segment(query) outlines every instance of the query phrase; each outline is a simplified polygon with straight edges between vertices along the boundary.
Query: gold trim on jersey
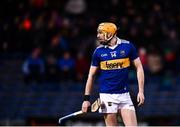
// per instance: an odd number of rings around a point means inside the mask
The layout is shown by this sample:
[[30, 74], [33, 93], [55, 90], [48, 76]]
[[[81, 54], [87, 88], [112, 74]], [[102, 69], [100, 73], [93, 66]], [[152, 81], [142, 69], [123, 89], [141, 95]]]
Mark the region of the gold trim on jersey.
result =
[[100, 69], [105, 70], [112, 70], [126, 68], [130, 66], [130, 62], [129, 58], [124, 58], [120, 59], [110, 60], [100, 62]]

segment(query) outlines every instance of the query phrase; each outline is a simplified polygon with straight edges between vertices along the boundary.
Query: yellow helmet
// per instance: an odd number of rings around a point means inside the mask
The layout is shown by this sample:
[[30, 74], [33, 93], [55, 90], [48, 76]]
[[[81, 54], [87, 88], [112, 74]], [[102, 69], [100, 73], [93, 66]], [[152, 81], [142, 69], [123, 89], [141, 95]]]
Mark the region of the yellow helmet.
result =
[[102, 22], [104, 23], [100, 23], [98, 27], [97, 31], [100, 31], [106, 33], [112, 33], [110, 34], [115, 35], [117, 31], [117, 27], [114, 23], [106, 22]]

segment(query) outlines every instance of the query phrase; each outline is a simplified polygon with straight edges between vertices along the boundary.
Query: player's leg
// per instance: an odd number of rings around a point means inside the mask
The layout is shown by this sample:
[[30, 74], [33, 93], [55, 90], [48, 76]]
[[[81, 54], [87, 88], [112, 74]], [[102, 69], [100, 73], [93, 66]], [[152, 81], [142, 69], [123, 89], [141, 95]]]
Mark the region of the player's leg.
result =
[[104, 118], [106, 126], [118, 126], [117, 119], [117, 114], [115, 113], [105, 113], [104, 116]]
[[135, 109], [133, 104], [129, 93], [125, 93], [121, 95], [121, 102], [118, 108], [119, 109], [118, 111], [121, 115], [123, 121], [126, 127], [127, 126], [137, 126], [137, 121]]
[[118, 105], [118, 104], [113, 101], [115, 101], [113, 96], [115, 95], [109, 94], [100, 94], [101, 106], [100, 104], [99, 112], [104, 114], [104, 118], [106, 126], [116, 126], [118, 125], [117, 121]]
[[137, 120], [135, 110], [127, 109], [122, 109], [118, 111], [121, 113], [122, 119], [124, 123], [125, 126], [137, 126]]

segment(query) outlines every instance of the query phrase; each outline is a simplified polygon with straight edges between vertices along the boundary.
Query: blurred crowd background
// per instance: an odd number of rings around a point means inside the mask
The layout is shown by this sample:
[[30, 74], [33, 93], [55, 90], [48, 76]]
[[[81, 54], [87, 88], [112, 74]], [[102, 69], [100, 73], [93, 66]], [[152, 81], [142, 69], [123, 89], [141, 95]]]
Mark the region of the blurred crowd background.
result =
[[[180, 125], [179, 118], [180, 120], [180, 91], [180, 34], [180, 9], [178, 0], [153, 0], [149, 1], [135, 0], [98, 0], [43, 0], [1, 0], [0, 3], [0, 93], [0, 125], [57, 125], [57, 118], [77, 110], [81, 108], [82, 98], [86, 80], [91, 60], [91, 56], [98, 43], [96, 39], [96, 31], [98, 24], [105, 21], [114, 22], [119, 28], [117, 36], [123, 39], [126, 39], [134, 43], [137, 49], [145, 71], [145, 88], [146, 102], [144, 107], [137, 108], [138, 119], [142, 125]], [[99, 114], [91, 114], [72, 121], [92, 120], [94, 124], [103, 125], [102, 119]], [[132, 98], [136, 96], [137, 90], [137, 83], [136, 74], [132, 67], [129, 76], [132, 92]], [[94, 99], [97, 97], [98, 86], [95, 85]], [[79, 125], [76, 123], [68, 123], [70, 124]]]

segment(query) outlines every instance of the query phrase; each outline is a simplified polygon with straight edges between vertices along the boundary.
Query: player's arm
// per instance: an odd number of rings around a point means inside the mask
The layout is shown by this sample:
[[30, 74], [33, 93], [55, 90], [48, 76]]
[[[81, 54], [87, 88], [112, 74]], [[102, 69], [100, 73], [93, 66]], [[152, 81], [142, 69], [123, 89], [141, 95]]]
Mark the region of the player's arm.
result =
[[86, 81], [85, 95], [90, 95], [91, 93], [92, 87], [95, 77], [95, 75], [98, 69], [99, 68], [95, 66], [91, 66], [89, 72], [87, 82]]
[[92, 89], [93, 83], [95, 79], [95, 75], [98, 69], [99, 68], [95, 66], [91, 66], [89, 71], [88, 78], [86, 84], [84, 97], [84, 101], [82, 105], [82, 110], [83, 112], [87, 112], [89, 105], [90, 107], [90, 101], [89, 103], [90, 97], [90, 96]]
[[138, 106], [142, 105], [143, 104], [145, 99], [144, 94], [144, 72], [142, 64], [139, 58], [140, 57], [136, 58], [133, 62], [136, 68], [137, 73], [138, 85], [139, 91], [137, 97]]

